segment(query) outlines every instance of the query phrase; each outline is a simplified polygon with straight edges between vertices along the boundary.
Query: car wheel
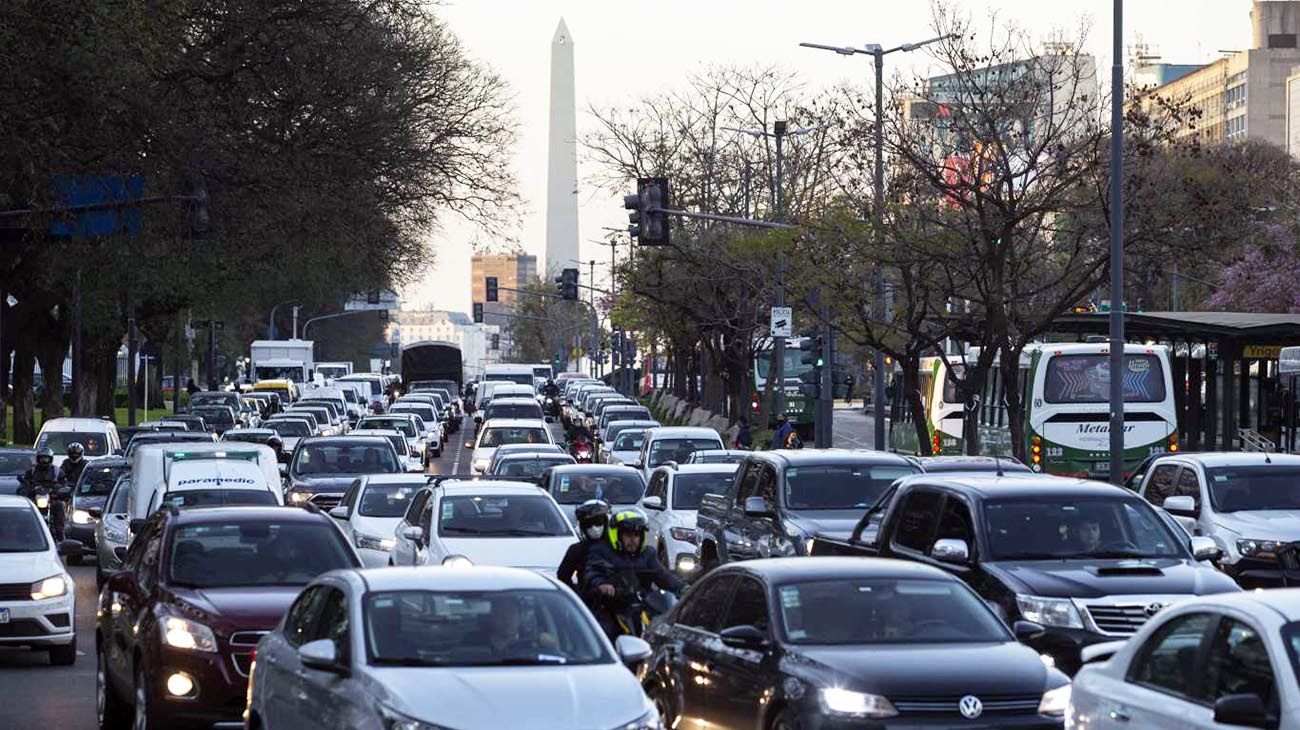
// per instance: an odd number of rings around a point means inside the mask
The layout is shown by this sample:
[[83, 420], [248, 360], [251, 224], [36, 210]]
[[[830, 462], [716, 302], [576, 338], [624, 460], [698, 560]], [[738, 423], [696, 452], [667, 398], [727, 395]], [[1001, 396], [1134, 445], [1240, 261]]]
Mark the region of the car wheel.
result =
[[133, 730], [149, 730], [163, 727], [151, 707], [152, 703], [148, 684], [142, 671], [137, 667], [134, 678], [134, 717]]
[[442, 450], [441, 448], [437, 448], [433, 450], [433, 457], [436, 458], [440, 458], [442, 454]]
[[802, 730], [803, 724], [791, 708], [787, 707], [779, 713], [771, 726], [771, 730]]
[[59, 645], [50, 647], [49, 652], [49, 657], [51, 665], [56, 666], [69, 666], [74, 664], [76, 659], [77, 651], [75, 633], [73, 640], [69, 643], [65, 645]]
[[96, 683], [96, 703], [98, 726], [101, 730], [117, 730], [127, 727], [131, 720], [131, 707], [110, 688], [105, 658], [102, 649], [96, 652], [97, 658]]

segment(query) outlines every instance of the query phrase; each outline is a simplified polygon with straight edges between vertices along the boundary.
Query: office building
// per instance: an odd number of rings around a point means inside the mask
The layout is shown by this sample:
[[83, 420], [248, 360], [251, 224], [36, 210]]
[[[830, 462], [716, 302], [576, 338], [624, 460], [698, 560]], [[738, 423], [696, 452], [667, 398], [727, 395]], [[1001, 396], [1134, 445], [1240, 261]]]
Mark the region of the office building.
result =
[[[472, 303], [484, 303], [484, 324], [504, 326], [509, 322], [508, 314], [512, 312], [519, 295], [516, 291], [538, 280], [537, 257], [523, 254], [479, 254], [472, 257], [471, 268], [471, 283]], [[486, 302], [486, 277], [496, 277], [498, 286], [498, 303]]]

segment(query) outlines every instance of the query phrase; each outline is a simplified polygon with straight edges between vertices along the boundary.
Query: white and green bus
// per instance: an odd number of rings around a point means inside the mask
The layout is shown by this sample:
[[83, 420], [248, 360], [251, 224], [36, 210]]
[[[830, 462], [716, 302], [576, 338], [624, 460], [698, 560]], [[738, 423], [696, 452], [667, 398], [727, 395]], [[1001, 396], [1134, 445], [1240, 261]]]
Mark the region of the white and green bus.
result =
[[[783, 361], [784, 399], [784, 412], [806, 441], [811, 436], [814, 419], [814, 400], [802, 394], [800, 376], [814, 369], [813, 365], [802, 361], [807, 349], [813, 346], [813, 340], [800, 337], [786, 338]], [[753, 389], [751, 399], [752, 412], [756, 415], [768, 380], [772, 356], [770, 341], [766, 348], [756, 350], [752, 367], [753, 377]], [[774, 427], [776, 413], [770, 413], [768, 427]]]
[[[1108, 478], [1110, 462], [1109, 385], [1110, 368], [1108, 343], [1039, 343], [1026, 348], [1022, 358], [1020, 383], [1025, 410], [1025, 451], [1033, 470], [1063, 476]], [[1125, 407], [1124, 462], [1126, 474], [1150, 454], [1178, 450], [1177, 417], [1167, 347], [1129, 344], [1125, 347], [1124, 393]], [[1012, 454], [1001, 375], [996, 368], [990, 374], [979, 409], [982, 452], [998, 455]]]
[[925, 425], [927, 436], [924, 444], [920, 442], [910, 409], [902, 391], [902, 378], [900, 373], [893, 373], [893, 391], [890, 402], [890, 449], [896, 452], [921, 456], [963, 454], [965, 446], [963, 439], [963, 403], [953, 379], [954, 372], [959, 378], [964, 367], [959, 356], [952, 356], [951, 361], [938, 357], [921, 358], [919, 367], [918, 384], [926, 416]]

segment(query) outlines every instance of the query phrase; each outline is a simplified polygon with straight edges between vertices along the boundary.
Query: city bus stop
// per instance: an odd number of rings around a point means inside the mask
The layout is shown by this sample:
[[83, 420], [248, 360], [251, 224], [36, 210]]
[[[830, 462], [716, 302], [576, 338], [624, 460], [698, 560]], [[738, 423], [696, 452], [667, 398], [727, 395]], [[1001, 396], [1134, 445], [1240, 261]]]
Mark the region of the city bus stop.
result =
[[[1279, 359], [1284, 347], [1300, 346], [1300, 314], [1209, 312], [1141, 312], [1124, 314], [1126, 341], [1169, 346], [1181, 445], [1191, 451], [1295, 448], [1295, 378], [1281, 373]], [[1051, 339], [1095, 340], [1109, 333], [1109, 313], [1069, 313], [1056, 320]]]

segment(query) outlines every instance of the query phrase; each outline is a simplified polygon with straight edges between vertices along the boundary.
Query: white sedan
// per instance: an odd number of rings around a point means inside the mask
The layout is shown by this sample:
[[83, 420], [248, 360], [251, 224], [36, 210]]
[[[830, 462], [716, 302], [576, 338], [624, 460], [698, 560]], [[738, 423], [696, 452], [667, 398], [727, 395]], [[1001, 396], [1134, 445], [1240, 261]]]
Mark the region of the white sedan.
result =
[[81, 555], [80, 543], [72, 541], [56, 544], [35, 506], [28, 498], [11, 495], [0, 495], [0, 630], [0, 646], [24, 646], [47, 651], [53, 665], [72, 665], [76, 658], [75, 584], [60, 559], [60, 551]]
[[353, 544], [367, 567], [393, 565], [390, 555], [395, 545], [395, 531], [415, 496], [428, 482], [426, 475], [404, 474], [379, 474], [359, 477], [348, 489], [338, 505], [330, 509], [329, 515], [339, 521], [340, 526]]
[[509, 444], [555, 444], [554, 439], [547, 424], [542, 419], [491, 419], [484, 423], [478, 433], [476, 440], [470, 446], [473, 450], [471, 457], [471, 474], [482, 475], [488, 472], [493, 455], [498, 447]]
[[473, 564], [528, 568], [544, 573], [554, 574], [566, 551], [577, 539], [576, 533], [553, 498], [533, 485], [516, 482], [486, 481], [446, 481], [433, 490], [416, 523], [402, 527], [394, 537], [398, 543], [392, 553], [396, 564], [439, 565], [453, 557], [465, 558]]
[[[1147, 728], [1203, 729], [1237, 727], [1277, 728], [1283, 730], [1300, 729], [1300, 589], [1223, 594], [1186, 600], [1160, 611], [1103, 663], [1084, 666], [1074, 679], [1070, 706], [1066, 716], [1069, 728], [1108, 730]], [[1101, 652], [1113, 647], [1098, 646], [1092, 650]]]

